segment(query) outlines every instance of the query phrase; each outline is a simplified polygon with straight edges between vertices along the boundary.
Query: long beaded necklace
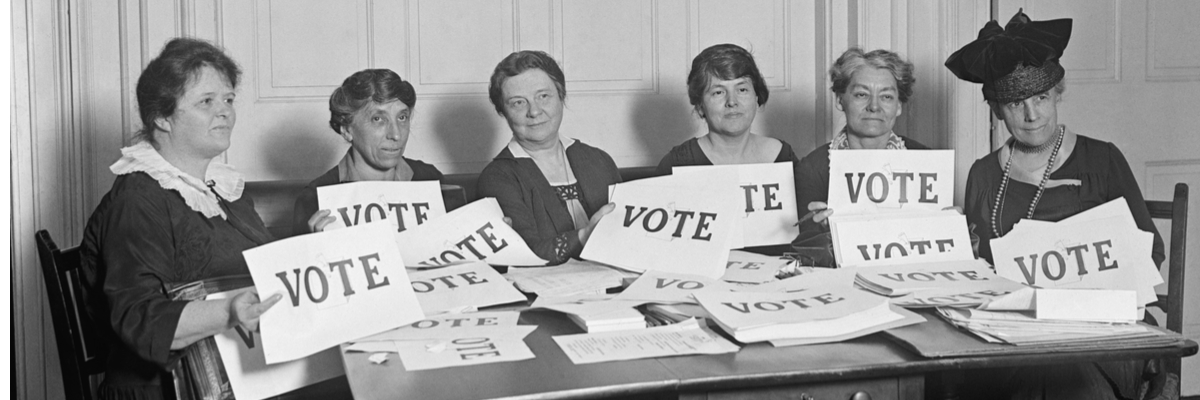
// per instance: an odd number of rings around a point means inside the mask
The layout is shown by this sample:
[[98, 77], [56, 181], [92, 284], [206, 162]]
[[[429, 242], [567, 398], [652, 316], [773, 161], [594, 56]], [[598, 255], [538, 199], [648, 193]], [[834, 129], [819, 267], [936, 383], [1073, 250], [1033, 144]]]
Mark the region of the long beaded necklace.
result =
[[[1014, 152], [1015, 154], [1015, 145], [1010, 143], [1010, 155], [1005, 165], [1003, 172], [1003, 178], [992, 209], [991, 218], [992, 232], [995, 238], [1001, 237], [999, 216], [1002, 215], [1006, 191], [1008, 185], [1010, 180], [1010, 173]], [[1034, 212], [1047, 184], [1058, 153], [1064, 140], [1065, 126], [1060, 125], [1058, 135], [1041, 181], [1038, 186], [1037, 190], [1028, 210], [1026, 219], [1032, 219]], [[1016, 142], [1015, 138], [1012, 142]]]

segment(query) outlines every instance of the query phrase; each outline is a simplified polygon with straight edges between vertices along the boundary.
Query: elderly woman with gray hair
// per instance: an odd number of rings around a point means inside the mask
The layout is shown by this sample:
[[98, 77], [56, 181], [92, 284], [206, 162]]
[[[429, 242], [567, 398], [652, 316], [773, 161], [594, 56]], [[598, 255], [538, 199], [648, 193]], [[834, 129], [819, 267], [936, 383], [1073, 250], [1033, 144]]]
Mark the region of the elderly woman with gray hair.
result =
[[[829, 233], [825, 219], [834, 212], [827, 207], [829, 182], [830, 152], [835, 151], [865, 149], [885, 149], [889, 150], [928, 149], [928, 147], [914, 140], [896, 134], [893, 130], [896, 119], [902, 114], [904, 105], [912, 95], [915, 81], [912, 64], [901, 58], [899, 54], [886, 50], [863, 51], [856, 47], [845, 51], [829, 69], [833, 92], [837, 99], [835, 107], [845, 115], [846, 125], [831, 142], [812, 151], [801, 160], [796, 171], [798, 184], [797, 191], [797, 203], [814, 213], [811, 219], [802, 218], [799, 235], [792, 245], [798, 248], [811, 247], [820, 248], [821, 236]], [[829, 257], [819, 257], [818, 264], [826, 264], [832, 261]]]
[[339, 163], [326, 173], [310, 182], [300, 193], [294, 204], [293, 233], [307, 233], [319, 231], [335, 220], [327, 209], [318, 211], [317, 187], [357, 181], [439, 181], [443, 175], [437, 168], [429, 164], [403, 156], [410, 134], [410, 126], [414, 111], [416, 96], [413, 86], [390, 69], [367, 69], [355, 73], [346, 79], [330, 96], [329, 107], [331, 115], [329, 123], [332, 130], [351, 145], [346, 154]]

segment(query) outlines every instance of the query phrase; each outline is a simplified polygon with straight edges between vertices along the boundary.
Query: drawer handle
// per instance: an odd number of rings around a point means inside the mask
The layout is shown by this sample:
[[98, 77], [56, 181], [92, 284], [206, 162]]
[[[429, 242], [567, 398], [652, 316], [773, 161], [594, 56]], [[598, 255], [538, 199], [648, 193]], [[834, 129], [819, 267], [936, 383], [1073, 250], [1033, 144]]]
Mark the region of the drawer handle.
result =
[[859, 391], [852, 395], [849, 399], [850, 400], [871, 400], [871, 397], [867, 392], [863, 391]]
[[799, 399], [800, 400], [814, 400], [816, 399], [812, 396], [806, 393], [801, 393]]

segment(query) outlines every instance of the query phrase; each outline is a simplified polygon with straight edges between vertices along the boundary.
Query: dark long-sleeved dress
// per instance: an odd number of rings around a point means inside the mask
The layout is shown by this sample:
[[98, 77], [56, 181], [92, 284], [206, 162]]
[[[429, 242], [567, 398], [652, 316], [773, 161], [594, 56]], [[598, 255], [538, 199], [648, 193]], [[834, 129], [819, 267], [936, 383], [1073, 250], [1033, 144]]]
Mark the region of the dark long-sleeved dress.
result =
[[[1155, 234], [1152, 258], [1157, 265], [1164, 260], [1163, 243], [1150, 217], [1138, 185], [1124, 156], [1114, 144], [1078, 135], [1077, 141], [1071, 154], [1058, 170], [1051, 172], [1050, 181], [1075, 182], [1045, 189], [1032, 217], [1037, 220], [1058, 221], [1120, 197], [1125, 197], [1139, 229]], [[1134, 397], [1142, 382], [1144, 361], [1131, 361], [1064, 365], [1048, 367], [1005, 368], [970, 371], [966, 376], [968, 396], [998, 396], [1002, 398], [1111, 398], [1114, 389], [1128, 398]], [[998, 150], [976, 161], [968, 174], [964, 212], [969, 223], [975, 226], [974, 232], [981, 238], [979, 248], [981, 257], [991, 261], [990, 241], [993, 237], [991, 213], [1003, 174]], [[1000, 217], [1001, 233], [1007, 234], [1017, 221], [1027, 216], [1029, 206], [1037, 190], [1036, 185], [1010, 179], [1005, 195], [1005, 207]]]
[[[536, 255], [554, 264], [559, 264], [581, 253], [583, 246], [579, 239], [576, 225], [567, 205], [537, 166], [532, 158], [514, 156], [510, 148], [504, 148], [482, 172], [478, 180], [478, 192], [481, 197], [492, 197], [496, 198], [505, 216], [511, 218], [513, 227]], [[613, 159], [606, 152], [577, 140], [565, 148], [566, 157], [578, 185], [579, 199], [589, 219], [600, 208], [608, 203], [608, 185], [621, 182], [620, 173]]]
[[[299, 192], [295, 201], [293, 211], [293, 223], [292, 234], [310, 233], [308, 221], [319, 209], [317, 194], [317, 188], [342, 183], [341, 177], [340, 164], [313, 180]], [[413, 172], [412, 181], [440, 181], [444, 175], [434, 166], [418, 160], [403, 158]]]
[[[1049, 175], [1052, 181], [1078, 181], [1079, 185], [1069, 184], [1045, 189], [1033, 216], [1035, 220], [1058, 221], [1120, 197], [1125, 197], [1139, 229], [1155, 234], [1152, 256], [1156, 264], [1161, 264], [1165, 257], [1163, 242], [1151, 218], [1136, 180], [1123, 154], [1113, 144], [1078, 135], [1078, 139], [1072, 153], [1060, 168]], [[992, 262], [990, 240], [993, 236], [991, 213], [1003, 174], [998, 150], [976, 161], [971, 167], [967, 182], [964, 209], [968, 223], [976, 226], [974, 231], [980, 238], [980, 256]], [[1026, 217], [1029, 205], [1037, 191], [1037, 185], [1014, 180], [1010, 180], [1000, 221], [1002, 233], [1007, 233], [1018, 220]]]
[[165, 291], [181, 284], [211, 278], [249, 273], [241, 252], [272, 240], [248, 197], [218, 203], [228, 218], [206, 217], [189, 206], [179, 192], [166, 189], [145, 172], [132, 172], [118, 177], [89, 220], [81, 249], [81, 255], [91, 313], [97, 321], [107, 321], [110, 328], [110, 347], [104, 382], [100, 388], [100, 399], [161, 399], [171, 385], [160, 380], [170, 365], [178, 360], [179, 353], [170, 349], [186, 301], [171, 301]]

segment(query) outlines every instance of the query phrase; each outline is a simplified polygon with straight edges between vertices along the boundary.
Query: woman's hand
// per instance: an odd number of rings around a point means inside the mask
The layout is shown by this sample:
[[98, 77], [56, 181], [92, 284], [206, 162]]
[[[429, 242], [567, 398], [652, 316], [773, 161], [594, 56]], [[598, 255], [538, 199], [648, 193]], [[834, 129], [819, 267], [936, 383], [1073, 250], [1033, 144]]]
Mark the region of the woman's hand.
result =
[[811, 213], [813, 222], [820, 224], [824, 226], [828, 226], [828, 219], [834, 212], [834, 210], [828, 207], [827, 203], [823, 202], [810, 202], [807, 208]]
[[241, 326], [252, 331], [257, 329], [259, 318], [269, 309], [282, 299], [282, 295], [277, 293], [269, 298], [265, 301], [260, 301], [259, 297], [256, 290], [250, 290], [239, 294], [231, 299], [228, 306], [229, 322], [230, 327], [237, 326]]
[[321, 232], [330, 224], [336, 221], [336, 217], [333, 217], [330, 210], [319, 210], [311, 216], [308, 222], [309, 232]]
[[589, 238], [592, 231], [603, 217], [615, 210], [615, 203], [609, 203], [599, 209], [591, 218], [588, 224], [585, 228], [579, 230], [579, 239], [581, 244], [585, 244]]

